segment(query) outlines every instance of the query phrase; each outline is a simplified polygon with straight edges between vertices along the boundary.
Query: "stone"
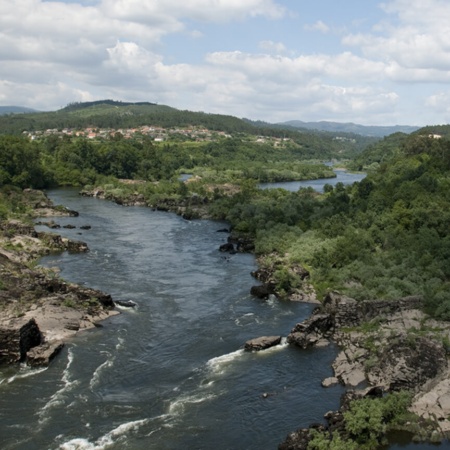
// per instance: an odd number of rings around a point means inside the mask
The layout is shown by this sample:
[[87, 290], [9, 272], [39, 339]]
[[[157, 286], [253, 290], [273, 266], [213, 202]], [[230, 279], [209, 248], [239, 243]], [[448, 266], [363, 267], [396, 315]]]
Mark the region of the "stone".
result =
[[219, 251], [224, 252], [234, 252], [235, 250], [234, 245], [231, 243], [224, 243], [226, 244], [222, 244], [219, 248]]
[[334, 326], [333, 317], [329, 314], [325, 314], [315, 313], [303, 322], [297, 324], [292, 330], [287, 339], [288, 343], [296, 345], [302, 348], [307, 348], [315, 345], [320, 342], [323, 346], [323, 337], [329, 335]]
[[326, 388], [334, 385], [339, 384], [339, 382], [338, 378], [334, 377], [328, 377], [322, 381], [321, 385]]
[[136, 303], [130, 300], [118, 300], [114, 301], [115, 304], [123, 307], [132, 308], [136, 306]]
[[269, 285], [265, 284], [261, 285], [251, 286], [250, 293], [251, 295], [261, 299], [266, 299], [270, 296], [269, 295], [273, 293]]
[[252, 351], [258, 351], [262, 350], [278, 345], [281, 341], [281, 336], [264, 336], [250, 340], [245, 343], [245, 350]]
[[42, 336], [36, 321], [33, 319], [20, 318], [11, 320], [7, 323], [0, 324], [0, 362], [4, 362], [9, 364], [13, 363], [17, 363], [25, 360], [27, 352], [32, 348], [41, 344], [42, 340]]
[[27, 353], [27, 363], [32, 366], [47, 366], [62, 349], [65, 345], [60, 341], [55, 342], [45, 343], [33, 348]]

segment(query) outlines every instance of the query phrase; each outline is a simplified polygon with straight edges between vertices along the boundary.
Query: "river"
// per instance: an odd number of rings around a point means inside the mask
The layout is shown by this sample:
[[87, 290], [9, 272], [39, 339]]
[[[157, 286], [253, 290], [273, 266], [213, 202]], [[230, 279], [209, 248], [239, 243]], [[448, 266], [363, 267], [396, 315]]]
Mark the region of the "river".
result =
[[334, 187], [338, 183], [342, 183], [345, 185], [352, 184], [360, 181], [366, 177], [366, 174], [361, 172], [356, 173], [347, 171], [342, 169], [335, 169], [336, 178], [332, 178], [298, 181], [279, 182], [271, 183], [262, 183], [258, 186], [262, 189], [281, 188], [294, 192], [301, 188], [306, 188], [310, 187], [319, 192], [323, 192], [323, 189], [326, 183]]
[[[287, 335], [293, 326], [311, 313], [312, 305], [272, 300], [262, 301], [249, 296], [250, 287], [256, 282], [249, 273], [256, 268], [254, 257], [248, 254], [224, 255], [217, 250], [226, 239], [226, 234], [218, 232], [225, 224], [212, 221], [187, 221], [176, 215], [140, 207], [123, 207], [100, 199], [80, 197], [75, 190], [56, 190], [49, 192], [50, 199], [80, 212], [78, 217], [55, 219], [62, 225], [72, 223], [76, 228], [59, 230], [63, 235], [86, 242], [91, 250], [86, 254], [61, 254], [42, 258], [41, 264], [48, 267], [59, 266], [62, 278], [109, 292], [114, 299], [131, 300], [137, 303], [136, 309], [121, 309], [121, 314], [104, 321], [104, 327], [80, 333], [70, 342], [48, 368], [34, 370], [27, 368], [2, 368], [0, 372], [0, 434], [2, 450], [83, 449], [160, 449], [274, 450], [289, 432], [314, 422], [323, 422], [323, 413], [338, 407], [343, 388], [336, 386], [326, 389], [321, 387], [321, 380], [332, 375], [331, 364], [338, 350], [333, 346], [305, 351], [285, 344], [257, 353], [243, 352], [245, 340], [264, 335]], [[91, 225], [91, 230], [79, 230], [82, 225]]]

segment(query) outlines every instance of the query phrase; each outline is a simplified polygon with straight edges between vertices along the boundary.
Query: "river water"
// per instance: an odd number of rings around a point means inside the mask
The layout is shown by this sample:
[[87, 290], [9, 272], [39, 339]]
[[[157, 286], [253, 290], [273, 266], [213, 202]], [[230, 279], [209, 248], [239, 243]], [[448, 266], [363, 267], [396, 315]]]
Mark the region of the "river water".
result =
[[338, 183], [342, 183], [346, 185], [361, 181], [362, 179], [366, 177], [366, 174], [361, 172], [357, 173], [350, 172], [340, 169], [334, 170], [336, 177], [332, 178], [300, 181], [294, 181], [270, 183], [262, 183], [258, 186], [262, 189], [281, 188], [294, 192], [301, 188], [308, 188], [310, 187], [319, 192], [323, 192], [324, 185], [327, 184], [334, 186]]
[[[294, 325], [308, 316], [313, 306], [299, 303], [257, 300], [249, 295], [250, 287], [256, 283], [249, 273], [256, 268], [254, 257], [247, 254], [225, 255], [217, 250], [226, 239], [226, 234], [218, 232], [225, 224], [211, 221], [187, 221], [174, 214], [138, 207], [123, 207], [99, 199], [80, 197], [75, 190], [56, 190], [48, 193], [54, 202], [79, 211], [79, 218], [57, 218], [60, 224], [73, 224], [78, 228], [57, 230], [63, 235], [87, 242], [91, 251], [86, 254], [63, 254], [42, 258], [41, 265], [59, 267], [63, 278], [108, 292], [117, 300], [132, 300], [137, 303], [136, 309], [121, 309], [121, 314], [104, 321], [104, 327], [79, 333], [47, 369], [3, 368], [0, 372], [0, 440], [2, 450], [81, 449], [187, 449], [274, 450], [289, 432], [314, 422], [323, 422], [323, 413], [338, 408], [342, 387], [321, 388], [321, 380], [332, 375], [330, 365], [338, 351], [334, 346], [306, 351], [283, 344], [259, 353], [243, 352], [245, 340], [264, 335], [287, 335]], [[81, 231], [81, 225], [91, 225], [91, 230]]]

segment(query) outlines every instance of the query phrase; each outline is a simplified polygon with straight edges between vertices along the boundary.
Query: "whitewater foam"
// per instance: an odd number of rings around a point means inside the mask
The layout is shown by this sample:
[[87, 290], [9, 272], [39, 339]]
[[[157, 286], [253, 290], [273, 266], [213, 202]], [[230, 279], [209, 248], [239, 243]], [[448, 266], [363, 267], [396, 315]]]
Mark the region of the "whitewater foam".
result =
[[174, 416], [180, 415], [184, 413], [188, 405], [197, 404], [210, 400], [216, 397], [214, 394], [194, 394], [192, 395], [182, 396], [171, 402], [168, 409], [168, 414]]
[[207, 362], [207, 366], [212, 372], [216, 374], [220, 374], [224, 373], [226, 369], [230, 364], [243, 356], [245, 352], [242, 348], [238, 350], [218, 357], [216, 357], [211, 359]]
[[5, 381], [9, 384], [17, 380], [27, 378], [33, 376], [34, 376], [47, 370], [49, 368], [47, 367], [46, 367], [35, 369], [25, 365], [21, 365], [21, 366], [18, 373], [9, 378], [0, 380], [0, 384], [1, 384]]
[[73, 382], [70, 378], [70, 369], [74, 359], [74, 355], [72, 349], [69, 349], [68, 354], [68, 362], [64, 371], [63, 372], [61, 380], [63, 384], [63, 386], [51, 396], [49, 400], [43, 408], [38, 412], [39, 421], [40, 425], [46, 421], [46, 415], [50, 409], [62, 405], [66, 402], [66, 394], [73, 388], [79, 384], [79, 381], [75, 380]]
[[97, 368], [94, 372], [89, 384], [89, 387], [92, 391], [94, 388], [98, 383], [100, 379], [101, 374], [104, 370], [109, 368], [113, 366], [114, 361], [114, 357], [111, 357], [110, 353], [106, 352], [107, 354], [108, 359], [103, 363], [99, 366]]
[[[59, 450], [103, 450], [117, 443], [122, 437], [131, 432], [135, 431], [152, 421], [149, 419], [143, 419], [124, 423], [115, 428], [98, 439], [94, 443], [84, 438], [76, 438], [64, 443], [59, 446]], [[165, 415], [156, 417], [153, 420], [166, 417]]]

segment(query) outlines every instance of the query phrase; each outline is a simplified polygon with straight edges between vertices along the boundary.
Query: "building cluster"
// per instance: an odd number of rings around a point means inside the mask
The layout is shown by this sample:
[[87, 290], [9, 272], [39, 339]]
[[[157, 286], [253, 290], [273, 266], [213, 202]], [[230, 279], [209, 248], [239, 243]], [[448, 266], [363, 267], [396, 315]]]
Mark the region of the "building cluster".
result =
[[161, 142], [169, 140], [177, 140], [182, 139], [194, 141], [212, 141], [221, 137], [228, 138], [232, 136], [222, 131], [211, 131], [205, 128], [200, 127], [174, 128], [167, 129], [162, 127], [152, 126], [139, 126], [141, 127], [116, 129], [110, 128], [98, 128], [90, 127], [83, 129], [77, 129], [65, 128], [61, 130], [57, 129], [49, 129], [41, 131], [24, 131], [24, 134], [33, 140], [53, 135], [62, 137], [67, 136], [84, 137], [90, 139], [108, 139], [119, 134], [126, 139], [138, 138], [144, 136], [151, 138], [156, 142]]
[[[73, 129], [69, 128], [59, 129], [49, 129], [41, 131], [24, 131], [23, 134], [33, 140], [44, 138], [50, 136], [55, 136], [62, 137], [66, 136], [73, 137], [82, 137], [95, 140], [101, 140], [114, 138], [118, 135], [126, 139], [135, 139], [145, 136], [157, 142], [184, 140], [200, 142], [205, 141], [215, 141], [222, 138], [231, 138], [232, 135], [223, 131], [212, 131], [202, 127], [172, 128], [166, 128], [154, 126], [141, 126], [134, 128], [122, 128], [118, 129], [108, 128], [98, 128], [90, 127], [83, 129]], [[278, 147], [290, 141], [290, 138], [279, 138], [264, 136], [257, 136], [251, 139], [256, 143], [269, 144]]]

